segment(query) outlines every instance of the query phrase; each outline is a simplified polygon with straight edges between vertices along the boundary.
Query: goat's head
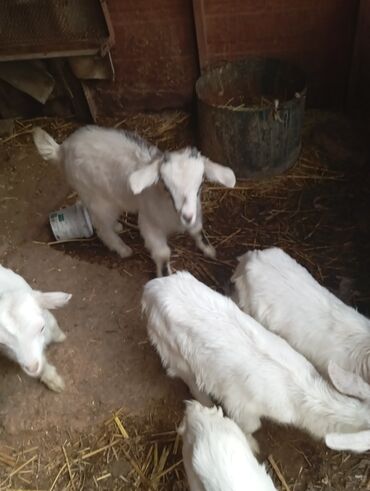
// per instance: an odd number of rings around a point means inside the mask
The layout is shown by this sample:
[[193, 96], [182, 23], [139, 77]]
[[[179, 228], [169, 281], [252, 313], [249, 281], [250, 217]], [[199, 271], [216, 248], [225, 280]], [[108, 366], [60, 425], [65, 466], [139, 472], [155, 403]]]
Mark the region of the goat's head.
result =
[[155, 184], [160, 180], [171, 197], [174, 207], [179, 215], [182, 223], [186, 228], [191, 228], [195, 223], [198, 213], [200, 188], [204, 177], [211, 181], [219, 183], [227, 187], [233, 187], [235, 184], [235, 177], [234, 173], [231, 169], [212, 162], [194, 148], [186, 148], [178, 151], [168, 152], [156, 156], [152, 162], [147, 166], [134, 172], [130, 177], [129, 181], [131, 189], [134, 194], [138, 194], [148, 187]]
[[9, 356], [19, 363], [26, 373], [33, 377], [38, 377], [42, 372], [44, 365], [44, 359], [43, 352], [45, 344], [45, 319], [43, 310], [60, 307], [69, 301], [71, 295], [61, 292], [44, 293], [36, 291], [16, 291], [4, 292], [0, 297], [0, 345]]

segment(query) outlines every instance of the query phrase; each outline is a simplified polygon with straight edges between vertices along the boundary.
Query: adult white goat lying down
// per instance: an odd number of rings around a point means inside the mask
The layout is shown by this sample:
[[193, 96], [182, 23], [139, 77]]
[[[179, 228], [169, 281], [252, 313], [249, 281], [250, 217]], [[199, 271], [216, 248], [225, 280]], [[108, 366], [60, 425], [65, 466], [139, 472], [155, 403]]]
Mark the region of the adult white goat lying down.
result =
[[263, 465], [259, 464], [253, 454], [245, 436], [235, 422], [224, 416], [221, 408], [214, 407], [208, 408], [195, 401], [186, 402], [185, 416], [177, 432], [182, 435], [183, 443], [183, 459], [189, 485], [190, 491], [277, 491]]
[[[255, 432], [261, 426], [260, 417], [266, 417], [283, 424], [290, 424], [307, 431], [317, 438], [324, 438], [330, 433], [329, 443], [333, 448], [344, 433], [355, 433], [370, 429], [370, 388], [359, 376], [343, 370], [334, 363], [329, 363], [329, 376], [339, 392], [323, 379], [310, 362], [292, 348], [285, 340], [264, 328], [255, 320], [240, 310], [232, 300], [219, 294], [198, 281], [190, 273], [182, 272], [171, 276], [150, 281], [145, 286], [141, 304], [148, 317], [148, 334], [152, 344], [156, 347], [169, 376], [180, 377], [189, 387], [196, 399], [205, 404], [210, 405], [209, 395], [222, 404], [227, 414], [248, 434]], [[356, 435], [369, 442], [369, 431]]]
[[34, 141], [39, 152], [44, 159], [60, 163], [69, 183], [78, 193], [82, 201], [89, 211], [98, 235], [105, 244], [123, 258], [130, 256], [133, 252], [121, 239], [118, 234], [123, 229], [118, 220], [124, 211], [138, 213], [139, 228], [157, 268], [157, 277], [170, 273], [170, 250], [167, 243], [167, 237], [172, 234], [187, 231], [194, 239], [199, 249], [207, 256], [215, 257], [214, 247], [205, 243], [202, 231], [202, 216], [200, 190], [203, 178], [231, 187], [235, 186], [235, 175], [231, 169], [214, 163], [204, 157], [195, 149], [187, 148], [178, 151], [162, 153], [159, 149], [131, 132], [94, 126], [86, 126], [78, 130], [70, 136], [59, 146], [43, 129], [37, 128], [34, 132]]
[[232, 278], [235, 287], [236, 301], [240, 307], [267, 328], [284, 338], [298, 351], [311, 361], [322, 374], [327, 375], [330, 360], [334, 361], [340, 366], [363, 377], [366, 381], [370, 382], [370, 321], [354, 309], [346, 305], [316, 281], [308, 271], [282, 250], [278, 248], [271, 248], [264, 250], [256, 250], [248, 252], [239, 258], [239, 263]]
[[53, 342], [61, 342], [65, 340], [65, 335], [61, 330], [55, 318], [48, 310], [64, 306], [71, 299], [71, 294], [60, 292], [51, 292], [45, 293], [33, 290], [23, 278], [11, 270], [0, 266], [0, 349], [10, 358], [19, 363], [24, 371], [31, 377], [37, 377], [53, 391], [59, 392], [64, 389], [64, 381], [58, 374], [55, 367], [48, 362], [44, 352], [47, 345]]

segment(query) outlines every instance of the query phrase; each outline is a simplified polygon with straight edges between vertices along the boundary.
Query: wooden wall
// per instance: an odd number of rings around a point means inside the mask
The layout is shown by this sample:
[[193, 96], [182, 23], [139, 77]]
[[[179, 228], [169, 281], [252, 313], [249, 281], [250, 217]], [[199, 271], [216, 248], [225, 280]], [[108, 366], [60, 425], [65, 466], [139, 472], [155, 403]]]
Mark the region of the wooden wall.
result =
[[117, 43], [112, 51], [116, 74], [116, 82], [89, 82], [91, 93], [99, 115], [119, 115], [122, 111], [141, 109], [155, 110], [167, 107], [180, 107], [192, 102], [194, 84], [199, 74], [199, 59], [203, 66], [222, 60], [240, 58], [252, 54], [277, 56], [296, 62], [307, 72], [309, 79], [309, 101], [312, 105], [329, 108], [340, 108], [344, 106], [347, 92], [359, 0], [192, 0], [117, 0], [107, 0]]
[[271, 55], [295, 62], [301, 66], [307, 74], [309, 83], [308, 102], [320, 107], [339, 107], [344, 105], [350, 69], [358, 5], [359, 0], [194, 0], [194, 6], [201, 65], [206, 66], [220, 60], [241, 58], [247, 55]]
[[358, 116], [364, 116], [370, 119], [370, 0], [361, 0], [358, 17], [355, 42], [352, 63], [352, 70], [350, 80], [348, 108]]
[[195, 30], [191, 0], [108, 0], [107, 2], [115, 34], [116, 43], [112, 51], [113, 62], [116, 70], [116, 79], [114, 83], [108, 82], [101, 83], [91, 82], [89, 86], [96, 105], [98, 114], [117, 114], [128, 109], [160, 109], [164, 107], [177, 107], [186, 105], [193, 98], [193, 88], [199, 72]]

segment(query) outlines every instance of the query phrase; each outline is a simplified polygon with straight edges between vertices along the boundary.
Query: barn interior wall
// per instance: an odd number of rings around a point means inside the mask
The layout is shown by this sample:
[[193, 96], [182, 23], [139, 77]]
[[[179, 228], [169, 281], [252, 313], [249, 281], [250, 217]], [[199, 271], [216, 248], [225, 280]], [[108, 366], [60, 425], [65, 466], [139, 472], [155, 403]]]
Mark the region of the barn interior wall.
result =
[[192, 101], [194, 84], [199, 74], [196, 40], [191, 0], [108, 0], [108, 6], [115, 35], [115, 45], [111, 52], [116, 73], [114, 82], [92, 82], [88, 84], [93, 97], [98, 115], [114, 115], [126, 110], [150, 109], [155, 110], [167, 107], [181, 107]]
[[353, 53], [352, 66], [349, 89], [348, 105], [348, 109], [357, 115], [366, 117], [370, 119], [370, 29], [370, 0], [361, 0], [359, 10], [354, 49]]
[[307, 73], [309, 88], [309, 104], [320, 107], [331, 108], [342, 107], [345, 101], [351, 61], [358, 5], [358, 0], [327, 0], [320, 2], [308, 0], [194, 0], [198, 40], [200, 38], [200, 62], [204, 66], [226, 59], [235, 59], [250, 55], [270, 55], [297, 63]]
[[[310, 0], [178, 0], [107, 0], [116, 39], [112, 54], [116, 72], [115, 82], [91, 82], [90, 86], [98, 114], [114, 115], [126, 110], [155, 110], [167, 107], [180, 107], [189, 104], [193, 98], [195, 82], [199, 74], [199, 63], [204, 66], [220, 61], [240, 58], [250, 55], [270, 55], [293, 61], [301, 66], [308, 75], [310, 105], [325, 108], [343, 108], [347, 99], [348, 83], [351, 69], [359, 0], [326, 0], [322, 3]], [[364, 57], [370, 56], [368, 49]]]

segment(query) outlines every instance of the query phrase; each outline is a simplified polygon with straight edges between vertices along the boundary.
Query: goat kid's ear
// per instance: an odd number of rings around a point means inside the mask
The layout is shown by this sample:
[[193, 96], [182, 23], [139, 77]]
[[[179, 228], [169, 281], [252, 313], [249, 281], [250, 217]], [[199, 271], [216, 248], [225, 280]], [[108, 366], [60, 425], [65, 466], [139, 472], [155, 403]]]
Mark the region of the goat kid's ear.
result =
[[232, 188], [235, 186], [236, 179], [234, 173], [231, 168], [217, 164], [213, 162], [207, 158], [203, 157], [205, 173], [207, 179], [212, 182], [217, 182], [227, 187]]
[[72, 295], [64, 292], [48, 292], [46, 293], [38, 291], [34, 291], [33, 293], [38, 303], [41, 308], [49, 310], [56, 309], [62, 307], [70, 301]]
[[361, 376], [346, 370], [337, 365], [334, 361], [330, 360], [328, 367], [328, 373], [331, 380], [336, 389], [342, 393], [348, 395], [364, 400], [369, 399], [370, 397], [370, 386], [363, 380]]
[[370, 449], [370, 431], [360, 431], [362, 432], [350, 433], [330, 433], [325, 436], [325, 442], [328, 447], [334, 450], [343, 451], [349, 451], [356, 452], [360, 453], [365, 452]]
[[132, 173], [129, 178], [129, 185], [134, 195], [140, 194], [143, 190], [149, 187], [158, 182], [159, 176], [159, 168], [160, 160], [156, 159], [150, 164]]

